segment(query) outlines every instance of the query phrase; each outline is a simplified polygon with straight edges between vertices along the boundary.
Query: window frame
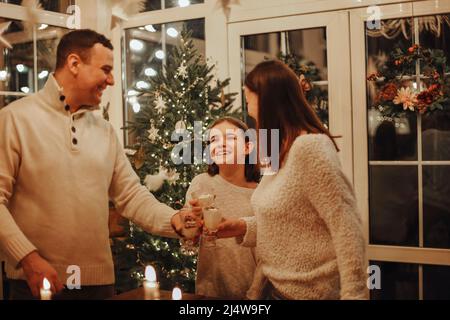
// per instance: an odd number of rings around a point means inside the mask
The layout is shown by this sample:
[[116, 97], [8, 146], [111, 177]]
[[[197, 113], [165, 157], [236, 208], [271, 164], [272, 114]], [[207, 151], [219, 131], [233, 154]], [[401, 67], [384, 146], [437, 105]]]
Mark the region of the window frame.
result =
[[[368, 129], [367, 121], [366, 58], [365, 30], [364, 23], [370, 18], [365, 9], [350, 10], [350, 26], [352, 66], [352, 93], [354, 140], [354, 153], [355, 193], [362, 212], [363, 224], [367, 247], [368, 260], [418, 264], [419, 270], [419, 299], [423, 300], [423, 265], [433, 265], [450, 266], [450, 249], [420, 247], [423, 243], [423, 198], [422, 165], [450, 165], [450, 161], [422, 161], [421, 127], [418, 120], [417, 133], [418, 137], [417, 148], [417, 161], [368, 161], [368, 143], [367, 139]], [[369, 165], [416, 165], [418, 170], [419, 214], [419, 247], [376, 245], [369, 243], [370, 228], [369, 223]], [[438, 0], [431, 0], [427, 1], [403, 3], [392, 5], [380, 6], [382, 19], [402, 18], [415, 17], [417, 23], [417, 16], [450, 13], [450, 3]], [[415, 36], [417, 44], [419, 38]], [[414, 33], [418, 33], [417, 27]]]
[[[36, 19], [36, 24], [46, 24], [49, 26], [67, 28], [67, 20], [70, 16], [69, 15], [50, 11], [41, 10], [37, 10]], [[33, 81], [34, 91], [29, 93], [25, 93], [18, 91], [0, 91], [0, 96], [16, 96], [23, 97], [32, 94], [38, 90], [38, 86], [37, 45], [38, 38], [37, 40], [38, 31], [35, 24], [33, 28], [33, 50], [34, 66], [33, 75], [34, 79]], [[0, 3], [1, 18], [24, 21], [28, 18], [27, 9], [21, 6], [12, 4]]]

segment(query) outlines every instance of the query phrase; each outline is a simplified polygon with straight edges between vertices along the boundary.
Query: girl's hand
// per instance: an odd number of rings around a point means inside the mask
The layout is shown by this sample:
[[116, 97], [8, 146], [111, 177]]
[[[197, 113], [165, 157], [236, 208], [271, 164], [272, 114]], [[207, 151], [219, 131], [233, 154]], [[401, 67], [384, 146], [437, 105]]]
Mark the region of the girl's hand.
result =
[[236, 237], [245, 235], [247, 228], [246, 223], [244, 220], [236, 219], [222, 219], [222, 221], [218, 227], [217, 237], [220, 238], [225, 238]]

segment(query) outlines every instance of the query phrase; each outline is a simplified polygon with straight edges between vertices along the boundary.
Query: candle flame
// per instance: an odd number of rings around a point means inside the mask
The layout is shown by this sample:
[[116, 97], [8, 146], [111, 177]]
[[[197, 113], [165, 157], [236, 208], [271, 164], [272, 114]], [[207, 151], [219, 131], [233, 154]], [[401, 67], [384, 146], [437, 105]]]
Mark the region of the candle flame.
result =
[[146, 266], [145, 273], [145, 280], [153, 282], [156, 282], [156, 273], [154, 268], [152, 267], [154, 266]]
[[182, 298], [182, 293], [180, 288], [176, 287], [173, 289], [172, 296], [172, 300], [181, 300]]
[[47, 278], [44, 277], [43, 282], [43, 289], [45, 290], [49, 290], [51, 287], [51, 285]]

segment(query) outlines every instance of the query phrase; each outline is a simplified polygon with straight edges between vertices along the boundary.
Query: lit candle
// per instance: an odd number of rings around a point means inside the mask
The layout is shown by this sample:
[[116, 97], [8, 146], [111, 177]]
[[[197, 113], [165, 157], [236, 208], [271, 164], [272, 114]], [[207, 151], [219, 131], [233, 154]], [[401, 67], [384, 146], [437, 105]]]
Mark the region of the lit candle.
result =
[[50, 289], [51, 287], [50, 282], [46, 279], [48, 278], [44, 278], [43, 281], [43, 285], [41, 289], [40, 290], [40, 294], [41, 300], [51, 300], [52, 294]]
[[172, 300], [182, 300], [182, 293], [180, 288], [176, 287], [175, 287], [172, 292]]
[[159, 285], [157, 281], [156, 280], [156, 274], [155, 269], [151, 266], [147, 266], [145, 270], [144, 293], [145, 291], [145, 300], [151, 300], [158, 299], [160, 298], [159, 289]]

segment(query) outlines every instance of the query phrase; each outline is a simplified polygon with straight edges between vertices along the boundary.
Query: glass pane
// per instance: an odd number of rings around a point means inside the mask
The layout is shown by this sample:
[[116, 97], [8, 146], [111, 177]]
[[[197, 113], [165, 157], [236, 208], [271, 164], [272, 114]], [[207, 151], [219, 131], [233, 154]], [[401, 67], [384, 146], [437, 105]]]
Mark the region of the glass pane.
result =
[[[383, 106], [383, 98], [389, 99], [393, 99], [397, 93], [397, 90], [388, 90], [381, 82], [367, 81], [368, 132], [369, 160], [417, 160], [417, 137], [416, 120], [414, 114], [406, 117], [393, 118], [388, 114], [382, 114], [378, 108]], [[376, 29], [366, 28], [366, 70], [367, 76], [381, 72], [384, 68], [390, 54], [397, 48], [405, 50], [413, 44], [412, 31], [412, 18], [403, 18], [405, 19], [385, 20], [381, 21], [382, 25], [382, 29]]]
[[321, 28], [316, 28], [299, 30], [289, 31], [287, 33], [288, 49], [290, 53], [303, 57], [310, 65], [315, 67], [316, 81], [324, 80], [328, 80], [327, 65], [326, 29], [325, 26]]
[[[420, 17], [418, 18], [419, 32], [419, 41], [421, 46], [425, 49], [439, 50], [441, 50], [447, 59], [446, 82], [448, 88], [450, 84], [449, 81], [450, 76], [449, 71], [448, 62], [450, 58], [450, 13], [445, 15], [437, 15]], [[430, 69], [430, 66], [421, 61], [422, 86], [421, 90], [428, 88], [431, 82], [433, 82], [433, 77], [431, 77], [433, 70]], [[440, 73], [444, 70], [436, 70]]]
[[[75, 4], [75, 0], [41, 0], [39, 1], [42, 7], [42, 9], [55, 12], [66, 13], [68, 5], [69, 6]], [[13, 4], [17, 5], [21, 5], [22, 1], [23, 0], [0, 0], [0, 2], [5, 3]]]
[[40, 0], [40, 2], [44, 10], [46, 10], [63, 13], [67, 13], [67, 10], [68, 6], [75, 4], [75, 0]]
[[370, 244], [413, 246], [418, 246], [418, 175], [416, 166], [369, 166], [369, 179], [370, 183], [369, 187], [370, 221]]
[[434, 160], [437, 161], [446, 161], [450, 160], [450, 111], [436, 111], [433, 113], [422, 117], [422, 146], [423, 160], [428, 161]]
[[23, 98], [25, 96], [11, 95], [0, 95], [0, 109], [6, 106], [12, 102], [19, 99]]
[[385, 161], [400, 160], [415, 160], [417, 156], [417, 118], [415, 114], [393, 118], [383, 116], [377, 109], [373, 108], [368, 111], [368, 144], [369, 160]]
[[412, 264], [399, 263], [376, 261], [371, 261], [370, 265], [379, 265], [381, 273], [381, 289], [370, 290], [371, 300], [416, 300], [419, 298], [418, 265]]
[[3, 35], [5, 41], [13, 47], [10, 49], [2, 42], [0, 42], [0, 90], [3, 91], [30, 93], [34, 91], [34, 73], [33, 71], [34, 65], [33, 46], [32, 31], [28, 28], [20, 21], [0, 18], [0, 24], [6, 23], [7, 28]]
[[323, 123], [328, 126], [328, 89], [327, 50], [326, 27], [303, 29], [283, 32], [284, 31], [243, 36], [242, 41], [245, 61], [243, 61], [246, 75], [259, 63], [267, 59], [275, 59], [279, 58], [284, 62], [299, 76], [304, 75], [303, 87], [306, 96], [310, 104], [316, 111]]
[[446, 56], [450, 57], [450, 13], [445, 15], [441, 15], [425, 16], [418, 18], [419, 22], [420, 34], [420, 43], [423, 47], [430, 48], [440, 49], [444, 51]]
[[[424, 116], [422, 122], [423, 160], [450, 160], [450, 148], [446, 147], [450, 145], [450, 112], [436, 111], [430, 115]], [[450, 76], [448, 62], [450, 59], [450, 14], [444, 15], [427, 16], [418, 18], [420, 30], [420, 43], [424, 48], [428, 48], [442, 50], [447, 59], [447, 67], [445, 81], [445, 87], [444, 92], [450, 92]], [[422, 90], [429, 88], [432, 81], [432, 77], [422, 77]], [[450, 110], [449, 101], [448, 101], [443, 104]], [[432, 72], [426, 69], [422, 68], [422, 73]]]
[[[145, 95], [141, 96], [140, 91], [144, 90], [149, 87], [148, 79], [155, 76], [163, 70], [163, 65], [172, 48], [181, 44], [179, 34], [184, 26], [188, 30], [192, 31], [192, 36], [194, 44], [199, 53], [204, 57], [205, 55], [205, 42], [204, 19], [197, 19], [188, 21], [154, 25], [149, 25], [125, 30], [125, 36], [124, 41], [125, 49], [125, 70], [126, 74], [125, 79], [125, 95], [126, 99], [125, 108], [126, 121], [133, 121], [135, 113], [139, 111], [142, 105], [152, 103]], [[128, 143], [133, 143], [133, 135], [128, 135]]]
[[63, 28], [58, 27], [50, 26], [44, 28], [41, 26], [37, 32], [37, 63], [38, 85], [38, 89], [40, 89], [44, 86], [49, 74], [54, 71], [56, 62], [56, 52], [57, 46], [62, 36], [71, 30]]
[[243, 40], [245, 60], [245, 76], [259, 63], [267, 59], [276, 59], [281, 52], [282, 41], [280, 32], [269, 33], [244, 36]]
[[423, 265], [423, 298], [427, 300], [450, 300], [450, 266], [445, 266]]
[[159, 10], [164, 8], [185, 7], [196, 4], [204, 3], [204, 0], [147, 0], [145, 1], [144, 10], [141, 11], [143, 12], [148, 11]]
[[423, 166], [423, 192], [424, 228], [424, 244], [426, 247], [445, 248], [450, 248], [450, 176], [450, 166]]

